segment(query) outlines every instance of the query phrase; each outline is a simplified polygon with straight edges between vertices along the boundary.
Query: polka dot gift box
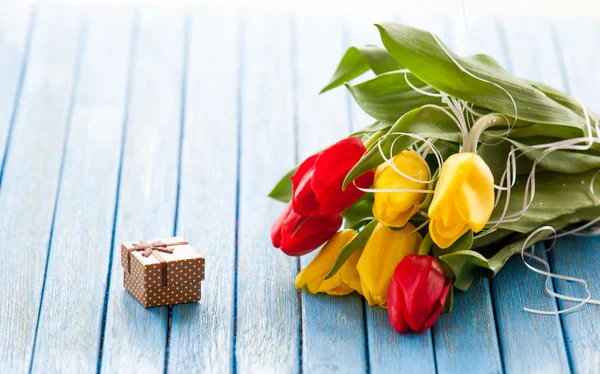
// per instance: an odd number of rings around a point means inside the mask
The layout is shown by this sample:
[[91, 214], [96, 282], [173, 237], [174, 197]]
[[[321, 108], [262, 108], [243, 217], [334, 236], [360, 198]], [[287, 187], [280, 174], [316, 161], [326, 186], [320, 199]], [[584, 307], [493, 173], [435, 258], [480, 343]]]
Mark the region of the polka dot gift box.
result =
[[144, 307], [150, 307], [200, 301], [201, 297], [201, 282], [204, 278], [204, 259], [190, 246], [188, 242], [178, 237], [126, 243], [121, 244], [121, 262], [124, 269], [124, 286], [130, 294], [134, 296]]

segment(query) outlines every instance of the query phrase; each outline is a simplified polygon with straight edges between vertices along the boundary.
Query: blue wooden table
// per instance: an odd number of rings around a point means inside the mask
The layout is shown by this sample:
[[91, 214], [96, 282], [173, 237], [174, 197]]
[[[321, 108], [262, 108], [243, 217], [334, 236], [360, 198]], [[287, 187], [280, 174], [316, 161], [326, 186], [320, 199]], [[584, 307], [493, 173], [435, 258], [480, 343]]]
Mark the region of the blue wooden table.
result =
[[[367, 307], [357, 295], [337, 298], [298, 292], [292, 283], [299, 269], [310, 260], [287, 257], [270, 245], [269, 230], [283, 206], [264, 197], [280, 175], [301, 159], [368, 122], [342, 89], [318, 96], [347, 46], [378, 42], [374, 21], [394, 20], [430, 29], [460, 53], [484, 52], [495, 57], [514, 74], [551, 84], [579, 98], [594, 110], [600, 112], [600, 26], [589, 19], [552, 19], [474, 15], [427, 14], [407, 12], [337, 16], [328, 14], [217, 10], [34, 8], [0, 8], [0, 254], [0, 373], [102, 372], [386, 373], [595, 373], [600, 372], [600, 307], [588, 306], [562, 317], [527, 314], [522, 307], [552, 310], [571, 305], [556, 302], [543, 292], [543, 278], [527, 271], [520, 259], [512, 259], [496, 279], [479, 279], [468, 293], [456, 295], [453, 313], [443, 315], [430, 331], [420, 335], [398, 335], [390, 328], [385, 310]], [[201, 303], [144, 309], [123, 288], [118, 246], [121, 242], [176, 234], [186, 238], [206, 257], [206, 276]], [[600, 239], [566, 237], [547, 255], [554, 272], [588, 279], [594, 298], [600, 297]], [[576, 286], [557, 282], [554, 286], [561, 292], [581, 293]]]

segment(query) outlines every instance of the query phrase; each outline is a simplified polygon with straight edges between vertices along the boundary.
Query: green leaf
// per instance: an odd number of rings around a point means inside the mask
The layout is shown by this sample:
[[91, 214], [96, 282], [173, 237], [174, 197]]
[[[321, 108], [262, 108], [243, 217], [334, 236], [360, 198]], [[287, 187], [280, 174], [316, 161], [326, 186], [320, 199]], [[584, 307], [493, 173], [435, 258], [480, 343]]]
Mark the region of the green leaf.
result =
[[[486, 163], [490, 169], [494, 177], [494, 182], [499, 183], [503, 174], [506, 169], [506, 164], [508, 156], [511, 150], [511, 140], [488, 139], [488, 142], [480, 145], [477, 151], [477, 153]], [[526, 174], [530, 173], [533, 164], [528, 158], [522, 157], [518, 159], [517, 166], [517, 175]]]
[[513, 231], [500, 229], [495, 228], [495, 229], [483, 231], [474, 236], [474, 240], [473, 245], [471, 249], [477, 249], [485, 247], [505, 240], [513, 234]]
[[472, 266], [463, 266], [466, 265], [457, 260], [466, 253], [471, 252], [470, 250], [473, 244], [473, 233], [470, 229], [469, 231], [456, 240], [449, 248], [444, 249], [434, 246], [434, 255], [440, 262], [445, 269], [445, 265], [450, 268], [454, 276], [454, 286], [462, 290], [467, 289], [475, 278], [478, 273]]
[[376, 133], [380, 131], [388, 131], [391, 126], [391, 124], [386, 123], [382, 123], [378, 121], [377, 121], [372, 124], [361, 129], [356, 131], [349, 135], [349, 137], [357, 136], [365, 134], [369, 135], [373, 133]]
[[[526, 81], [512, 76], [491, 57], [484, 55], [477, 55], [464, 58], [457, 55], [429, 32], [403, 25], [391, 23], [377, 25], [384, 45], [397, 61], [424, 82], [441, 91], [453, 96], [506, 115], [536, 123], [555, 124], [573, 127], [584, 130], [584, 119], [568, 108], [555, 101]], [[455, 60], [463, 68], [471, 74], [468, 74], [456, 65]], [[518, 110], [515, 114], [515, 103]]]
[[444, 307], [444, 311], [449, 313], [450, 312], [452, 311], [453, 307], [454, 291], [454, 287], [450, 287], [449, 293], [448, 293], [445, 306]]
[[440, 256], [439, 259], [447, 264], [453, 271], [455, 275], [454, 286], [462, 291], [466, 291], [480, 272], [480, 267], [487, 267], [487, 259], [482, 255], [475, 251], [469, 250], [462, 251], [458, 251], [448, 254]]
[[521, 236], [520, 239], [507, 245], [500, 250], [486, 262], [482, 268], [486, 277], [492, 277], [496, 275], [505, 264], [512, 256], [521, 252], [523, 247], [525, 244], [529, 247], [545, 239], [549, 236], [553, 234], [553, 232], [549, 230], [545, 231], [541, 231], [527, 241], [527, 235]]
[[329, 272], [325, 277], [325, 280], [330, 278], [338, 272], [339, 270], [356, 250], [364, 247], [378, 223], [378, 221], [374, 219], [359, 232], [354, 238], [354, 239], [344, 246], [338, 255], [334, 264]]
[[276, 200], [287, 203], [291, 200], [292, 194], [292, 183], [290, 177], [297, 171], [297, 166], [286, 173], [275, 186], [272, 190], [268, 195], [270, 197]]
[[[425, 138], [434, 138], [447, 140], [457, 142], [461, 139], [460, 133], [453, 120], [440, 110], [432, 107], [425, 107], [412, 110], [400, 118], [390, 129], [387, 136], [380, 142], [381, 148], [386, 157], [392, 157], [404, 150], [418, 140], [411, 137], [399, 135], [398, 132], [405, 133], [413, 133]], [[356, 178], [384, 162], [378, 146], [374, 144], [350, 171], [345, 178], [343, 186], [344, 188]]]
[[[578, 102], [564, 93], [554, 88], [549, 86], [542, 83], [531, 81], [526, 81], [530, 84], [541, 91], [554, 101], [570, 109], [576, 113], [583, 117], [584, 113], [582, 108], [582, 104]], [[599, 118], [595, 113], [588, 111], [588, 114], [593, 121]]]
[[377, 74], [381, 74], [389, 71], [401, 69], [401, 66], [389, 54], [386, 49], [375, 46], [366, 46], [362, 47], [350, 47], [343, 56], [333, 76], [330, 81], [320, 92], [323, 93], [341, 85], [361, 75], [371, 69]]
[[[403, 115], [409, 111], [427, 104], [441, 104], [440, 98], [424, 95], [416, 91], [408, 85], [405, 79], [405, 73], [395, 71], [379, 75], [379, 76], [353, 86], [345, 84], [357, 103], [366, 113], [381, 122], [389, 124], [395, 122]], [[425, 84], [411, 74], [407, 75], [413, 85], [425, 91], [433, 93], [438, 91]]]
[[[530, 233], [520, 235], [517, 240], [505, 246], [494, 254], [488, 261], [487, 267], [483, 269], [486, 276], [489, 277], [495, 276], [501, 269], [510, 257], [521, 252], [524, 244], [527, 244], [529, 247], [545, 239], [554, 234], [552, 230], [541, 231], [525, 243]], [[552, 221], [541, 224], [538, 226], [549, 226], [558, 232], [572, 224], [578, 224], [593, 220], [600, 216], [600, 207], [592, 207], [580, 209], [576, 212], [559, 217]]]
[[366, 218], [373, 219], [372, 207], [374, 200], [374, 195], [371, 193], [367, 193], [362, 197], [347, 210], [343, 214], [345, 221], [345, 227], [348, 228], [354, 227], [354, 225]]
[[421, 243], [418, 253], [420, 255], [428, 255], [433, 245], [433, 241], [428, 231]]
[[[600, 156], [583, 151], [575, 151], [557, 150], [546, 154], [539, 162], [538, 166], [550, 171], [561, 173], [579, 173], [600, 167]], [[514, 145], [522, 151], [529, 160], [534, 161], [540, 157], [544, 150], [542, 149], [527, 149], [529, 145], [546, 144], [556, 140], [538, 137], [525, 142], [520, 142], [513, 140], [508, 140]]]
[[[525, 233], [531, 232], [541, 225], [566, 215], [574, 213], [584, 208], [600, 207], [600, 203], [590, 190], [590, 184], [598, 170], [592, 170], [581, 173], [572, 174], [552, 173], [535, 173], [535, 193], [533, 201], [522, 217], [515, 222], [508, 222], [498, 225], [499, 228]], [[527, 176], [518, 176], [515, 186], [511, 190], [511, 194], [507, 214], [510, 215], [522, 209], [523, 205]], [[492, 219], [499, 218], [505, 203], [505, 195], [504, 193], [492, 215]], [[594, 185], [594, 191], [600, 191], [600, 178], [596, 178]]]
[[[446, 254], [440, 254], [439, 259], [451, 267], [456, 277], [454, 285], [461, 290], [466, 291], [475, 277], [481, 272], [487, 277], [492, 277], [496, 275], [513, 255], [518, 254], [522, 251], [524, 245], [531, 246], [546, 239], [554, 233], [552, 230], [547, 230], [541, 231], [528, 240], [527, 239], [533, 231], [519, 235], [510, 242], [504, 245], [493, 253], [488, 259], [476, 250], [463, 250], [463, 248], [458, 248], [459, 250]], [[595, 207], [591, 208], [583, 208], [574, 213], [562, 216], [552, 221], [544, 223], [540, 223], [536, 229], [544, 225], [551, 226], [557, 231], [562, 230], [569, 225], [592, 220], [600, 216], [600, 207]], [[492, 237], [496, 243], [503, 242], [507, 235], [512, 233], [506, 230], [498, 230], [493, 233], [485, 236], [482, 240]], [[472, 249], [478, 248], [476, 239]]]
[[348, 229], [351, 229], [357, 231], [361, 230], [362, 228], [372, 221], [373, 217], [366, 217], [355, 222], [351, 225], [349, 225], [347, 221], [344, 228]]

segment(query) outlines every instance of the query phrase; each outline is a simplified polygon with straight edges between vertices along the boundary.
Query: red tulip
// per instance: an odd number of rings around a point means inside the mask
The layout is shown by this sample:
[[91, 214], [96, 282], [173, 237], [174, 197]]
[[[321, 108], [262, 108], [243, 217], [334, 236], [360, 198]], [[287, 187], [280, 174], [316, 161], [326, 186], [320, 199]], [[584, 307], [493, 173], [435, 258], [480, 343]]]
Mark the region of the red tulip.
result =
[[408, 255], [397, 266], [389, 285], [387, 299], [388, 315], [393, 328], [400, 333], [415, 332], [423, 332], [430, 328], [443, 310], [451, 286], [450, 281], [436, 259], [432, 256], [420, 255]]
[[285, 254], [292, 256], [300, 256], [310, 252], [323, 244], [333, 236], [340, 228], [343, 220], [342, 216], [326, 217], [309, 217], [297, 214], [292, 208], [292, 204], [290, 202], [286, 208], [277, 219], [272, 227], [271, 234], [271, 239], [274, 246], [281, 249]]
[[359, 137], [350, 137], [342, 140], [321, 152], [306, 159], [291, 178], [293, 185], [293, 195], [292, 199], [293, 209], [300, 214], [307, 216], [334, 216], [342, 214], [365, 194], [355, 187], [369, 188], [373, 181], [374, 172], [370, 171], [357, 178], [353, 184], [348, 185], [346, 189], [342, 191], [342, 184], [347, 174], [367, 151]]

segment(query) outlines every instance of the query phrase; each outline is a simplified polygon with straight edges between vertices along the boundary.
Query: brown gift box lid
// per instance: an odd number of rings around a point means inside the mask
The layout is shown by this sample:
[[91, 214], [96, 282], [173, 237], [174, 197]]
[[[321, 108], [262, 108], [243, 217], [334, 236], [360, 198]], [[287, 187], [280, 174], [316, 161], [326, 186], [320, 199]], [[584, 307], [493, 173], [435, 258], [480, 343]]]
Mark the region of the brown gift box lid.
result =
[[[198, 282], [204, 279], [204, 260], [188, 242], [179, 237], [166, 238], [147, 240], [147, 244], [151, 244], [160, 241], [168, 246], [168, 248], [173, 249], [173, 253], [169, 253], [158, 251], [159, 256], [165, 260], [167, 269], [167, 284], [172, 285], [191, 282]], [[141, 277], [142, 284], [148, 287], [160, 287], [162, 284], [162, 277], [161, 264], [157, 257], [153, 255], [146, 257], [142, 255], [143, 251], [135, 251], [134, 242], [128, 242], [121, 245], [121, 263], [125, 271], [130, 274], [136, 274]]]

